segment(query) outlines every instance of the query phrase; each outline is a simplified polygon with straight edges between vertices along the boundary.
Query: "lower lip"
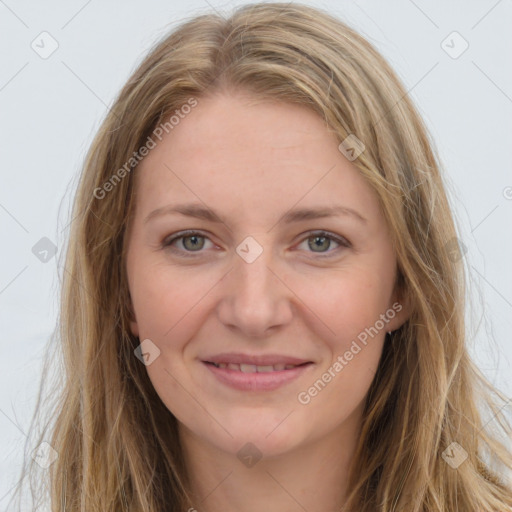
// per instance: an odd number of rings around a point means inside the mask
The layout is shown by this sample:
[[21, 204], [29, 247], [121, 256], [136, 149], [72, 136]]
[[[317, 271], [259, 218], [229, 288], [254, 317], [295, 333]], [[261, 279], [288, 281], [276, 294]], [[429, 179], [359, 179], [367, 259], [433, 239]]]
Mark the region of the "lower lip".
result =
[[220, 382], [238, 390], [249, 391], [269, 391], [274, 390], [289, 383], [297, 378], [310, 369], [313, 364], [309, 363], [286, 370], [257, 373], [245, 373], [237, 370], [233, 370], [226, 368], [219, 368], [211, 364], [202, 362], [214, 375]]

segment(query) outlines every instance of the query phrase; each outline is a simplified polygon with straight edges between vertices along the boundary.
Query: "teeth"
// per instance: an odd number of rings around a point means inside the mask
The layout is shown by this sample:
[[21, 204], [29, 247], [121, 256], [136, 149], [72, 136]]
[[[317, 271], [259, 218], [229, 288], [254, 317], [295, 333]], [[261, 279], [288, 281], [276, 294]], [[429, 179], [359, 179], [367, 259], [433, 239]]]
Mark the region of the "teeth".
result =
[[256, 372], [256, 365], [244, 364], [240, 364], [240, 370], [244, 373], [252, 373]]
[[267, 365], [269, 366], [257, 366], [256, 369], [258, 373], [270, 372], [274, 371], [274, 367], [271, 365]]
[[244, 373], [267, 373], [275, 371], [280, 371], [292, 369], [298, 365], [287, 364], [263, 365], [242, 364], [228, 363], [212, 363], [218, 368], [225, 368], [236, 371], [240, 371]]

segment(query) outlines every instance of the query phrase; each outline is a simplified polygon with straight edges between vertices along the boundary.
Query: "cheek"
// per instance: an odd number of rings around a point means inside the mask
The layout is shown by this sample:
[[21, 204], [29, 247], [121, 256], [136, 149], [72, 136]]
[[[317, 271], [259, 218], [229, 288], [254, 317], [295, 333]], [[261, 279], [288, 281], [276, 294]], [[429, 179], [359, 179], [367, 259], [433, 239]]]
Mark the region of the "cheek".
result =
[[220, 279], [207, 272], [199, 275], [188, 269], [178, 271], [172, 267], [164, 267], [160, 265], [139, 266], [140, 270], [133, 277], [131, 285], [131, 292], [137, 321], [141, 336], [158, 339], [162, 342], [170, 337], [176, 339], [175, 332], [181, 324], [185, 325], [191, 316], [201, 309], [201, 302]]
[[202, 414], [201, 410], [190, 397], [186, 390], [195, 389], [190, 380], [186, 348], [204, 319], [204, 307], [206, 303], [208, 291], [219, 281], [206, 273], [199, 276], [197, 272], [178, 271], [173, 267], [149, 263], [138, 267], [136, 272], [132, 274], [131, 286], [133, 303], [141, 340], [150, 339], [159, 349], [159, 354], [146, 369], [153, 386], [168, 409], [182, 422]]
[[297, 399], [305, 417], [315, 417], [322, 418], [321, 428], [328, 431], [342, 424], [351, 416], [362, 410], [368, 391], [375, 376], [382, 351], [383, 340], [377, 337], [365, 347], [360, 346], [360, 351], [352, 356], [351, 360], [347, 359], [345, 353], [341, 353], [341, 359], [337, 354], [332, 363], [317, 372], [314, 380], [310, 383], [310, 387], [304, 389], [298, 394]]
[[370, 268], [353, 269], [332, 273], [311, 286], [311, 282], [306, 280], [302, 281], [303, 286], [296, 291], [299, 296], [305, 297], [304, 301], [317, 315], [319, 322], [328, 327], [328, 334], [327, 339], [331, 340], [330, 345], [334, 345], [338, 352], [342, 350], [361, 334], [366, 332], [377, 324], [378, 330], [386, 333], [378, 319], [388, 310], [392, 289], [392, 282], [382, 278], [382, 274], [375, 272]]
[[301, 395], [297, 397], [300, 405], [306, 407], [305, 411], [317, 411], [319, 417], [325, 418], [325, 428], [333, 428], [342, 422], [362, 404], [378, 368], [385, 338], [386, 330], [381, 316], [387, 312], [392, 286], [391, 282], [386, 283], [368, 269], [357, 273], [352, 269], [345, 275], [326, 281], [316, 288], [315, 293], [309, 295], [308, 305], [318, 314], [322, 324], [328, 325], [331, 334], [322, 337], [322, 342], [328, 347], [329, 355], [325, 358], [309, 384], [310, 387], [301, 389]]
[[318, 327], [322, 324], [328, 326], [328, 335], [321, 326], [316, 329], [318, 335], [323, 332], [322, 343], [328, 351], [308, 389], [301, 390], [307, 394], [302, 395], [305, 401], [310, 400], [319, 411], [339, 404], [330, 421], [334, 424], [342, 420], [362, 402], [369, 388], [377, 370], [382, 352], [386, 331], [381, 315], [387, 314], [392, 288], [392, 281], [383, 279], [382, 274], [366, 267], [337, 272], [314, 287], [309, 287], [308, 305], [319, 317]]

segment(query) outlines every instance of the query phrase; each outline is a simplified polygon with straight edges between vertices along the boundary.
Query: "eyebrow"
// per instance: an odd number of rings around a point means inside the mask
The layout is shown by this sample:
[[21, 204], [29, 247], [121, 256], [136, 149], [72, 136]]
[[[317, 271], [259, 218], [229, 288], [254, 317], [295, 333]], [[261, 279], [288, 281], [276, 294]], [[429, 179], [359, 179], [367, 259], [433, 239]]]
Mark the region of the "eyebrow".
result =
[[[349, 216], [363, 223], [368, 223], [367, 219], [355, 210], [343, 206], [338, 205], [329, 207], [313, 208], [301, 208], [290, 210], [282, 216], [279, 222], [290, 223], [336, 216]], [[200, 204], [190, 203], [186, 204], [178, 204], [168, 205], [158, 208], [147, 215], [144, 221], [145, 224], [155, 217], [167, 215], [176, 214], [205, 220], [216, 223], [226, 223], [224, 219], [212, 210]]]

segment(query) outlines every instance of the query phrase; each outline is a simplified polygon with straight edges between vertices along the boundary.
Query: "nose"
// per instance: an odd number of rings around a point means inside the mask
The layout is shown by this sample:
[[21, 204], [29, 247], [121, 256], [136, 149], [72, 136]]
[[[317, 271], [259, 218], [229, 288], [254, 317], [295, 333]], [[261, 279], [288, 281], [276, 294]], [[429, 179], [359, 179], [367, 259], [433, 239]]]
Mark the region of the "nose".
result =
[[262, 253], [253, 261], [249, 263], [236, 253], [233, 256], [233, 267], [223, 281], [220, 301], [218, 305], [218, 318], [226, 326], [233, 330], [237, 330], [246, 337], [264, 337], [278, 328], [290, 324], [293, 314], [293, 293], [285, 283], [272, 256], [270, 249], [264, 249]]

